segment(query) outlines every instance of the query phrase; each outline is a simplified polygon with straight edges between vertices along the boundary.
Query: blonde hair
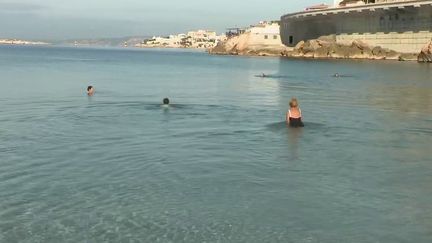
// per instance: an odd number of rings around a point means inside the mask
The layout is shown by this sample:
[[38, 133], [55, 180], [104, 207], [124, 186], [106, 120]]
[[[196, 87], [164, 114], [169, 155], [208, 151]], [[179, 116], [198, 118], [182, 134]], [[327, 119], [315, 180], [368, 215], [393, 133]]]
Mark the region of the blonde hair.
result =
[[289, 106], [292, 108], [298, 107], [298, 102], [296, 98], [292, 98], [290, 102], [289, 101]]

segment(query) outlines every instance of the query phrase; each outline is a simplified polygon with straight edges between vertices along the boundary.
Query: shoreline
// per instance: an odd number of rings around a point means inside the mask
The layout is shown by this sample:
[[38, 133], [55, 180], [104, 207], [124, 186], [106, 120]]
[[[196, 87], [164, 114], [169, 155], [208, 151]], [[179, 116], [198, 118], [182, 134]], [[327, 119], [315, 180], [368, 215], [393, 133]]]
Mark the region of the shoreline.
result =
[[5, 46], [50, 46], [54, 44], [48, 43], [42, 43], [38, 44], [32, 43], [33, 44], [28, 43], [24, 44], [10, 43], [0, 43], [0, 45]]
[[399, 53], [386, 49], [378, 47], [384, 53], [387, 51], [393, 55], [388, 56], [384, 55], [372, 56], [359, 56], [355, 55], [341, 56], [327, 56], [319, 55], [319, 53], [309, 51], [307, 52], [302, 52], [297, 49], [286, 47], [282, 50], [260, 50], [256, 49], [239, 52], [216, 52], [211, 49], [201, 48], [179, 47], [140, 47], [130, 46], [126, 47], [122, 46], [87, 45], [68, 45], [52, 44], [48, 43], [44, 44], [12, 44], [0, 43], [0, 46], [21, 47], [50, 47], [54, 48], [58, 47], [63, 48], [103, 49], [124, 50], [152, 50], [156, 51], [161, 50], [176, 50], [181, 51], [202, 52], [212, 56], [228, 56], [251, 57], [264, 57], [283, 58], [295, 60], [347, 60], [364, 61], [362, 60], [371, 61], [389, 61], [426, 63], [430, 63], [428, 57], [418, 60], [421, 54], [428, 56], [427, 50], [422, 50], [422, 52], [418, 54], [414, 53]]
[[51, 43], [44, 42], [40, 41], [30, 41], [26, 40], [12, 39], [0, 39], [0, 45], [17, 45], [19, 46], [30, 45], [28, 46], [32, 45], [36, 46], [43, 45], [51, 45]]
[[296, 56], [288, 56], [280, 54], [281, 55], [270, 55], [262, 54], [258, 55], [246, 54], [232, 54], [226, 53], [228, 54], [207, 53], [210, 55], [217, 56], [245, 57], [270, 58], [283, 58], [295, 60], [346, 60], [363, 61], [361, 60], [368, 61], [385, 61], [406, 62], [418, 62], [417, 59], [406, 59], [402, 60], [394, 58], [360, 58], [354, 57], [356, 58], [352, 58], [320, 57]]
[[355, 40], [348, 42], [337, 42], [334, 36], [324, 36], [317, 39], [299, 42], [295, 47], [277, 46], [246, 46], [241, 48], [237, 47], [243, 44], [235, 39], [231, 39], [225, 42], [220, 43], [214, 48], [208, 51], [209, 54], [214, 55], [247, 56], [264, 56], [283, 57], [296, 59], [325, 60], [331, 60], [335, 59], [340, 60], [381, 60], [404, 61], [424, 63], [428, 63], [432, 62], [432, 40], [417, 53], [401, 53], [387, 48], [383, 48], [379, 46], [372, 46], [361, 40]]
[[216, 56], [222, 56], [239, 57], [243, 57], [264, 58], [281, 58], [291, 60], [302, 60], [315, 61], [313, 60], [320, 61], [333, 61], [331, 60], [338, 61], [379, 61], [400, 62], [412, 62], [410, 63], [417, 62], [418, 64], [418, 61], [413, 59], [406, 60], [390, 59], [380, 59], [374, 58], [376, 59], [368, 58], [345, 58], [323, 57], [315, 57], [295, 56], [273, 55], [262, 55], [240, 54], [222, 54], [208, 53], [209, 55]]

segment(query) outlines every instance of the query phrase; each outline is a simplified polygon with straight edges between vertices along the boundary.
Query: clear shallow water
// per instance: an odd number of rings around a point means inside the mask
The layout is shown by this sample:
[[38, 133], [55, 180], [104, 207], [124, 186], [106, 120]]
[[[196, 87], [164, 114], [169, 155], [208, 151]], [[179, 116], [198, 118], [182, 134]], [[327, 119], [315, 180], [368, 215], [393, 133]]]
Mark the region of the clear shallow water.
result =
[[[0, 242], [432, 242], [432, 84], [431, 80], [432, 66], [397, 62], [323, 61], [209, 56], [204, 53], [167, 50], [128, 50], [16, 47], [1, 46], [0, 55]], [[293, 95], [299, 98], [306, 125], [305, 129], [290, 129], [283, 123], [288, 101]], [[96, 86], [96, 96], [89, 98], [83, 93], [88, 84]], [[166, 109], [158, 104], [167, 96], [175, 105]], [[348, 76], [341, 78], [331, 77], [334, 72]], [[272, 76], [264, 78], [255, 77], [263, 72]]]

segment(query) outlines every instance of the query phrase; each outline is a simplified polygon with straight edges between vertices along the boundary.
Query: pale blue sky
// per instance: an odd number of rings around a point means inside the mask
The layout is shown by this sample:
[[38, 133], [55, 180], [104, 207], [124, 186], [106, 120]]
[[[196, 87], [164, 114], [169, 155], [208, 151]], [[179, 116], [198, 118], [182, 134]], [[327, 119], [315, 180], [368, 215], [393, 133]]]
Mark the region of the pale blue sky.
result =
[[223, 31], [228, 27], [248, 26], [262, 20], [276, 20], [286, 13], [300, 10], [307, 6], [320, 3], [331, 3], [332, 0], [237, 0], [182, 0], [178, 1], [156, 0], [33, 0], [0, 0], [0, 38], [53, 39], [108, 37], [137, 36], [174, 33], [178, 33], [193, 29], [211, 29], [219, 32]]

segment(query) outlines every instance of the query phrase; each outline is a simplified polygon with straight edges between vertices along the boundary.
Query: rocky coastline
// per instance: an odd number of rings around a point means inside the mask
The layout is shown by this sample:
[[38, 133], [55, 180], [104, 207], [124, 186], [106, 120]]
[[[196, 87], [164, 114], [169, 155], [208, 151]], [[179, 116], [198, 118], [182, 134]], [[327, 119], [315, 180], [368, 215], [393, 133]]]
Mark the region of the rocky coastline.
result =
[[234, 55], [257, 56], [278, 56], [294, 58], [323, 59], [357, 59], [380, 60], [416, 61], [421, 62], [432, 62], [432, 40], [418, 53], [401, 53], [385, 48], [378, 46], [372, 46], [360, 40], [355, 40], [347, 42], [338, 42], [335, 35], [321, 37], [317, 39], [299, 42], [295, 47], [291, 48], [281, 45], [282, 46], [248, 45], [247, 41], [248, 37], [245, 35], [241, 35], [229, 39], [225, 42], [221, 42], [214, 48], [208, 51], [210, 54], [221, 55]]
[[282, 44], [274, 45], [276, 44], [268, 44], [258, 43], [254, 42], [251, 33], [246, 33], [236, 36], [230, 38], [225, 41], [220, 41], [215, 47], [208, 50], [209, 54], [220, 55], [233, 55], [256, 56], [281, 56], [288, 48]]
[[338, 42], [335, 36], [325, 36], [317, 39], [299, 42], [293, 49], [285, 51], [280, 55], [288, 57], [310, 58], [323, 59], [358, 59], [381, 60], [417, 61], [418, 53], [400, 53], [390, 49], [379, 47], [381, 46], [372, 46], [360, 40], [355, 40], [347, 42]]

